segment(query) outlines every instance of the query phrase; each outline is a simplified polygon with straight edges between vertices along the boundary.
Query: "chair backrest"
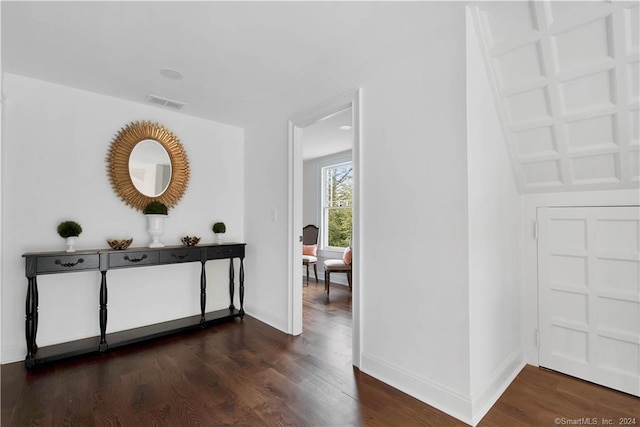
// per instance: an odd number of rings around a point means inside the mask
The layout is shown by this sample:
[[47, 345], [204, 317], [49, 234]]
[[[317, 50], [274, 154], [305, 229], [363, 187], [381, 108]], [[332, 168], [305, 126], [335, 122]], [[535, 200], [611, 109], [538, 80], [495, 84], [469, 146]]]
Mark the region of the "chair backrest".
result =
[[317, 244], [319, 229], [317, 226], [309, 224], [303, 227], [303, 245], [313, 245]]

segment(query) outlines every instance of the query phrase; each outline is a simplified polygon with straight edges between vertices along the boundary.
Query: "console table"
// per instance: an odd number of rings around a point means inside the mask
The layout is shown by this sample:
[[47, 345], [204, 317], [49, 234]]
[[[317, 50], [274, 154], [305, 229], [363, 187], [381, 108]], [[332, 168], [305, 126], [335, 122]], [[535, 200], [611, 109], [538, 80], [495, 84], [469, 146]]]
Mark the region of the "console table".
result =
[[[244, 298], [244, 269], [245, 243], [227, 243], [202, 245], [190, 247], [182, 246], [169, 246], [161, 248], [130, 248], [126, 250], [86, 250], [74, 252], [42, 252], [24, 253], [27, 282], [25, 333], [27, 348], [25, 363], [27, 368], [40, 364], [75, 356], [106, 351], [110, 348], [114, 348], [198, 328], [244, 316], [243, 302]], [[200, 297], [200, 314], [184, 318], [118, 332], [107, 334], [107, 274], [109, 270], [181, 263], [187, 262], [201, 262]], [[100, 271], [101, 275], [99, 298], [99, 314], [100, 332], [99, 336], [38, 348], [36, 341], [38, 322], [38, 296], [37, 275], [77, 272], [81, 271]], [[206, 301], [206, 283], [205, 262], [219, 259], [230, 259], [229, 284], [230, 306], [226, 309], [205, 313]], [[234, 258], [239, 258], [239, 309], [234, 306], [235, 273]]]

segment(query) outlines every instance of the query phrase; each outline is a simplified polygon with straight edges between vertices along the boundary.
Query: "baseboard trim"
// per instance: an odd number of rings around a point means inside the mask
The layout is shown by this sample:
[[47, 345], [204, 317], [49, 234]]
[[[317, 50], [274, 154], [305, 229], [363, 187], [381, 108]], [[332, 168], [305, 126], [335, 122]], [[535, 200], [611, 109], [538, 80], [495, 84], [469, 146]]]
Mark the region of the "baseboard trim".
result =
[[281, 332], [288, 333], [287, 320], [281, 318], [278, 313], [262, 310], [259, 307], [249, 306], [250, 307], [244, 306], [246, 314], [272, 327], [281, 331]]
[[369, 354], [363, 354], [361, 370], [441, 411], [458, 419], [463, 422], [473, 426], [477, 425], [501, 396], [525, 365], [523, 352], [519, 349], [512, 354], [495, 372], [485, 384], [469, 396], [459, 393], [431, 380], [417, 376]]
[[419, 377], [413, 374], [368, 354], [364, 353], [362, 357], [361, 371], [362, 371], [418, 399], [431, 406], [468, 424], [472, 423], [472, 403], [469, 397], [465, 396], [442, 385], [427, 379]]
[[518, 349], [498, 368], [486, 383], [471, 394], [472, 418], [472, 425], [474, 426], [478, 424], [505, 391], [526, 364], [524, 360], [524, 355], [521, 349]]

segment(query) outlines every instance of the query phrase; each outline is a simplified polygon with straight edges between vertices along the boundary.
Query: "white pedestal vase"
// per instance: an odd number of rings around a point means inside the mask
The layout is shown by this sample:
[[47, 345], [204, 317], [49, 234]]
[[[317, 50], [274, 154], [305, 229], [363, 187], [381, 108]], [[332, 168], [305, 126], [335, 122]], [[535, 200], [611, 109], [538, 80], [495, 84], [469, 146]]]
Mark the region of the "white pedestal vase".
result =
[[67, 249], [66, 252], [75, 252], [75, 250], [74, 246], [76, 242], [77, 238], [77, 236], [71, 236], [66, 238]]
[[215, 235], [215, 243], [220, 244], [224, 243], [223, 242], [223, 234], [225, 233], [214, 233]]
[[152, 239], [152, 240], [149, 246], [151, 248], [160, 248], [165, 246], [159, 240], [160, 236], [162, 236], [164, 232], [164, 222], [168, 215], [158, 214], [146, 214], [148, 226], [147, 230]]

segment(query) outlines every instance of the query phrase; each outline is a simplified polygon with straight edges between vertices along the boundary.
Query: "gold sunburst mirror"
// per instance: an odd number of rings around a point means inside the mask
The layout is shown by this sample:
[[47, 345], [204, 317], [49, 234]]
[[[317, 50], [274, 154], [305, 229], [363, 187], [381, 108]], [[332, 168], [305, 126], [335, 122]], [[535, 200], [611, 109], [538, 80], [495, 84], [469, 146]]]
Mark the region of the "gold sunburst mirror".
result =
[[127, 125], [118, 132], [111, 144], [108, 155], [108, 173], [113, 189], [123, 201], [134, 208], [142, 211], [150, 201], [160, 201], [170, 208], [176, 205], [183, 195], [187, 187], [190, 173], [188, 160], [185, 150], [177, 137], [169, 130], [159, 124], [148, 121], [137, 121]]

